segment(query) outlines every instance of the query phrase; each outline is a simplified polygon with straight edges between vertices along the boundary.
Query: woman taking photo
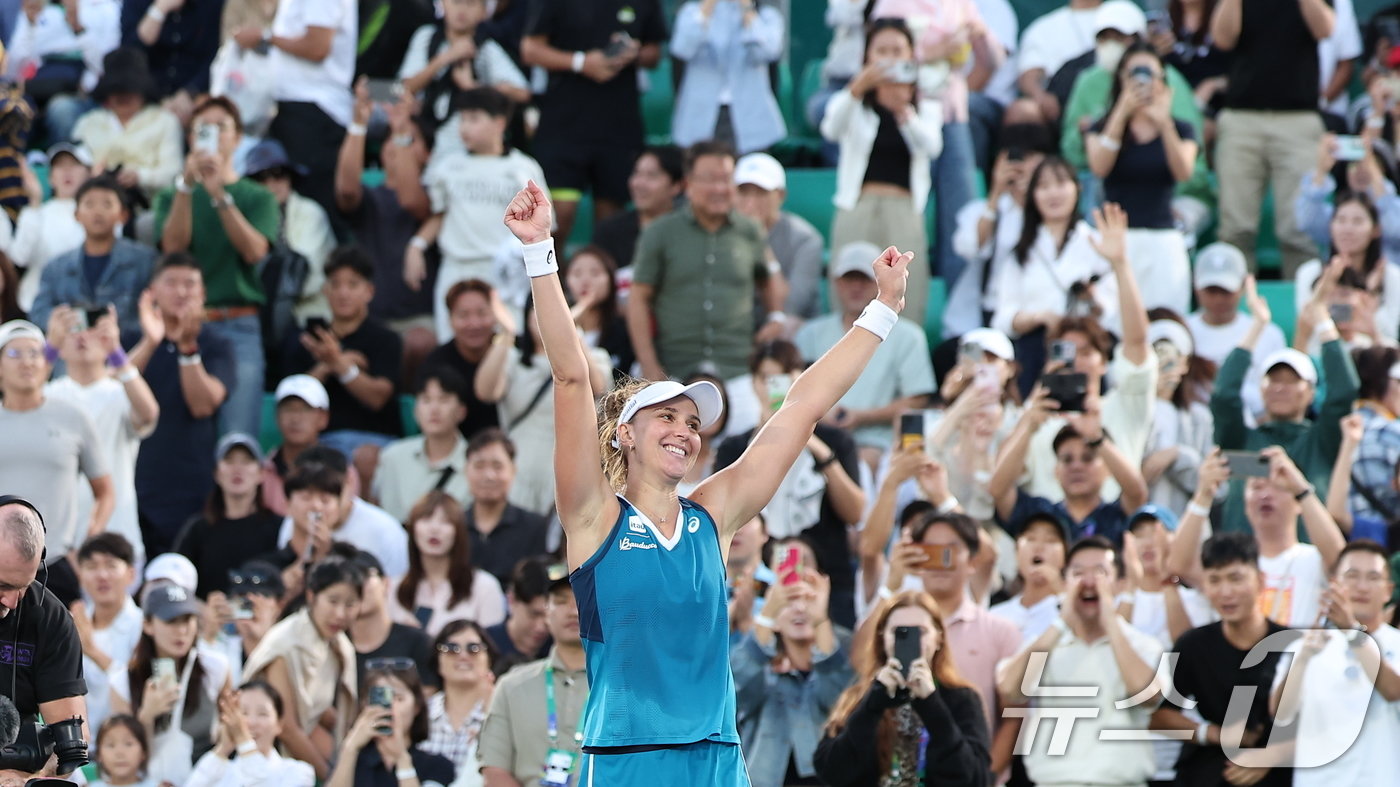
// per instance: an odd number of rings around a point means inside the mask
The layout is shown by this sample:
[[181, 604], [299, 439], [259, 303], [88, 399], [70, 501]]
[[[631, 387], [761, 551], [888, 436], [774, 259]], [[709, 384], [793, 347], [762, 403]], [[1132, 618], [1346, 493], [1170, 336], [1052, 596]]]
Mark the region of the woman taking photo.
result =
[[277, 739], [282, 730], [283, 702], [281, 695], [267, 682], [255, 681], [241, 685], [237, 693], [226, 693], [219, 698], [219, 741], [215, 748], [200, 758], [184, 787], [312, 787], [316, 781], [314, 769], [306, 763], [281, 756], [277, 749]]
[[[913, 35], [903, 19], [884, 18], [872, 20], [866, 29], [865, 68], [829, 101], [821, 127], [822, 137], [840, 147], [830, 248], [836, 251], [855, 241], [867, 241], [881, 247], [890, 242], [895, 248], [928, 249], [924, 215], [932, 185], [931, 163], [942, 151], [943, 112], [939, 102], [918, 95]], [[905, 318], [923, 325], [930, 279], [929, 261], [921, 260], [911, 266]]]
[[[1400, 268], [1386, 260], [1382, 245], [1382, 221], [1375, 202], [1362, 191], [1349, 191], [1338, 196], [1329, 223], [1329, 247], [1333, 260], [1340, 260], [1360, 275], [1374, 315], [1375, 329], [1379, 336], [1394, 341], [1400, 337]], [[1300, 315], [1313, 296], [1324, 267], [1321, 259], [1313, 259], [1300, 266], [1295, 277], [1295, 307]]]
[[[386, 669], [368, 670], [364, 682], [366, 699], [356, 720], [340, 749], [335, 769], [324, 787], [446, 787], [454, 782], [455, 770], [450, 760], [443, 756], [427, 752], [418, 746], [428, 737], [428, 718], [420, 680], [414, 668], [404, 670]], [[387, 706], [371, 702], [384, 694], [390, 697]]]
[[1338, 162], [1339, 142], [1337, 135], [1324, 134], [1318, 142], [1318, 160], [1315, 170], [1304, 175], [1294, 205], [1295, 218], [1301, 230], [1322, 247], [1333, 248], [1332, 221], [1347, 192], [1363, 194], [1370, 199], [1379, 217], [1381, 255], [1390, 260], [1400, 260], [1400, 199], [1389, 173], [1394, 170], [1394, 157], [1388, 148], [1373, 140], [1374, 130], [1364, 128], [1360, 138], [1363, 149], [1360, 160]]
[[148, 769], [151, 779], [182, 785], [190, 773], [193, 761], [211, 748], [218, 696], [231, 686], [227, 663], [221, 656], [196, 648], [198, 629], [198, 605], [184, 588], [171, 584], [156, 585], [145, 597], [143, 632], [128, 666], [115, 668], [109, 676], [112, 693], [112, 714], [133, 714], [140, 720], [152, 745]]
[[1048, 156], [1035, 169], [1030, 178], [1021, 235], [1014, 249], [1013, 264], [1003, 265], [997, 288], [1000, 300], [990, 325], [1013, 340], [1021, 368], [1018, 386], [1023, 399], [1042, 372], [1046, 356], [1046, 335], [1066, 316], [1095, 316], [1109, 331], [1119, 330], [1117, 283], [1109, 263], [1099, 251], [1098, 237], [1078, 215], [1079, 187], [1074, 169], [1060, 157]]
[[699, 449], [699, 431], [719, 417], [720, 396], [713, 384], [637, 381], [609, 393], [595, 412], [588, 360], [573, 325], [554, 262], [550, 202], [533, 181], [514, 197], [506, 212], [506, 224], [521, 242], [554, 380], [558, 513], [567, 537], [567, 557], [577, 598], [591, 688], [585, 716], [581, 784], [634, 785], [697, 783], [727, 787], [748, 784], [735, 723], [734, 686], [728, 662], [729, 632], [724, 568], [731, 537], [765, 506], [806, 444], [813, 429], [854, 382], [899, 317], [911, 254], [888, 248], [872, 265], [879, 292], [845, 336], [791, 385], [782, 405], [735, 463], [701, 483], [688, 500], [675, 493]]
[[489, 627], [504, 622], [506, 615], [504, 595], [497, 578], [472, 564], [470, 539], [466, 527], [466, 517], [460, 504], [445, 492], [435, 489], [418, 501], [410, 512], [407, 523], [410, 534], [408, 572], [391, 595], [391, 614], [396, 622], [420, 626], [431, 636], [436, 636], [449, 621], [464, 619]]
[[[810, 568], [794, 584], [776, 584], [770, 587], [761, 614], [755, 618], [753, 629], [731, 648], [739, 726], [753, 787], [781, 787], [785, 785], [818, 784], [812, 760], [823, 724], [834, 703], [852, 677], [847, 655], [851, 631], [833, 625], [827, 613], [830, 579]], [[777, 553], [801, 540], [789, 539], [776, 545]]]
[[1130, 45], [1120, 60], [1113, 79], [1108, 114], [1091, 125], [1085, 143], [1089, 166], [1094, 175], [1103, 180], [1105, 200], [1120, 204], [1128, 216], [1128, 255], [1148, 308], [1163, 306], [1184, 315], [1189, 310], [1191, 294], [1190, 266], [1184, 237], [1175, 225], [1172, 203], [1176, 185], [1191, 178], [1199, 148], [1191, 125], [1171, 116], [1172, 89], [1167, 85], [1162, 59], [1148, 43]]
[[348, 728], [356, 703], [355, 652], [346, 632], [357, 614], [365, 579], [362, 570], [343, 558], [331, 557], [312, 566], [306, 580], [306, 607], [275, 624], [251, 654], [244, 666], [244, 681], [266, 680], [283, 698], [291, 698], [282, 721], [283, 741], [290, 755], [312, 765], [319, 780], [330, 774], [329, 759]]
[[428, 698], [427, 709], [429, 724], [428, 738], [419, 746], [423, 751], [443, 756], [451, 761], [458, 773], [456, 787], [482, 783], [476, 753], [480, 731], [489, 707], [494, 688], [494, 674], [492, 670], [496, 655], [495, 647], [481, 626], [469, 620], [454, 620], [443, 627], [433, 643], [442, 689]]
[[629, 374], [635, 360], [625, 320], [620, 310], [617, 295], [617, 264], [613, 257], [600, 246], [588, 245], [576, 252], [570, 259], [565, 270], [564, 280], [568, 295], [573, 304], [572, 315], [587, 348], [602, 350], [611, 366], [614, 378], [618, 383]]
[[257, 441], [251, 436], [241, 433], [229, 433], [221, 439], [216, 450], [215, 485], [201, 515], [189, 522], [176, 540], [173, 550], [187, 557], [197, 567], [199, 579], [196, 594], [214, 604], [211, 594], [222, 597], [227, 589], [229, 572], [256, 558], [276, 550], [278, 534], [282, 518], [268, 510], [263, 503], [261, 489], [263, 455]]
[[[948, 784], [975, 787], [992, 784], [986, 726], [979, 694], [962, 680], [945, 645], [946, 624], [931, 597], [920, 591], [901, 591], [885, 601], [873, 614], [874, 632], [862, 652], [854, 654], [859, 675], [838, 700], [814, 759], [818, 773], [826, 784], [835, 787], [878, 785], [901, 787]], [[895, 657], [896, 629], [909, 628], [918, 631], [921, 657], [904, 666]]]
[[1143, 478], [1149, 488], [1149, 501], [1172, 511], [1183, 511], [1197, 488], [1199, 465], [1214, 444], [1214, 422], [1209, 407], [1211, 388], [1218, 369], [1214, 363], [1195, 354], [1193, 337], [1181, 316], [1167, 309], [1154, 309], [1149, 312], [1148, 338], [1158, 360], [1157, 396], [1152, 427], [1141, 467]]

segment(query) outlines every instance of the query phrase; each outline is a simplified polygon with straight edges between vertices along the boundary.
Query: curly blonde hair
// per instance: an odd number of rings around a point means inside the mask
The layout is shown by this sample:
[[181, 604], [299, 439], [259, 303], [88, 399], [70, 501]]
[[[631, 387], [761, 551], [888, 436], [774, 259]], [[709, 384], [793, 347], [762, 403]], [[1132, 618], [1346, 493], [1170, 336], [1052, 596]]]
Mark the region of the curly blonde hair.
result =
[[599, 443], [603, 473], [615, 491], [623, 491], [626, 482], [627, 464], [625, 453], [620, 447], [613, 446], [613, 440], [617, 437], [618, 425], [617, 421], [628, 399], [650, 385], [653, 381], [629, 377], [619, 383], [609, 392], [598, 401], [597, 408]]

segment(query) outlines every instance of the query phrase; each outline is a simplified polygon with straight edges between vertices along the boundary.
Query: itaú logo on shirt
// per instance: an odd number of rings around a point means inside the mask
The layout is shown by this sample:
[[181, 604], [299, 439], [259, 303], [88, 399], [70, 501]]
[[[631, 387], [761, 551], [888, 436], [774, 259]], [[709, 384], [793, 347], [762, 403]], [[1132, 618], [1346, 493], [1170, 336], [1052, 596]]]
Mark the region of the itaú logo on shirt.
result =
[[657, 548], [657, 544], [653, 542], [643, 541], [633, 541], [629, 536], [624, 536], [619, 543], [619, 550], [626, 551], [636, 549], [649, 550], [653, 550]]

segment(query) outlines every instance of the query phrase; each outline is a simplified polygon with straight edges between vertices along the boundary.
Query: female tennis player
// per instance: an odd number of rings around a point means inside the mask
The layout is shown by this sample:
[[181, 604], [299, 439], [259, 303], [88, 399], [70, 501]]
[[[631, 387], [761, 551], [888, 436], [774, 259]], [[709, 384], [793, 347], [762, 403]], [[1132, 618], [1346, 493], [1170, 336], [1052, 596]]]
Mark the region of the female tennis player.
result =
[[[677, 487], [700, 452], [699, 432], [722, 414], [719, 390], [710, 382], [635, 381], [609, 393], [595, 412], [587, 360], [560, 283], [551, 232], [552, 207], [541, 188], [531, 181], [508, 205], [504, 223], [523, 242], [541, 336], [554, 377], [556, 495], [587, 659], [590, 692], [585, 712], [579, 785], [696, 785], [736, 787], [749, 785], [736, 729], [734, 688], [730, 667], [725, 561], [732, 536], [769, 501], [812, 434], [815, 425], [851, 386], [894, 325], [903, 303], [911, 254], [888, 248], [872, 263], [879, 293], [840, 341], [793, 383], [784, 402], [735, 463], [700, 484], [689, 499], [678, 496]], [[566, 783], [575, 765], [566, 752], [551, 751], [546, 784]]]

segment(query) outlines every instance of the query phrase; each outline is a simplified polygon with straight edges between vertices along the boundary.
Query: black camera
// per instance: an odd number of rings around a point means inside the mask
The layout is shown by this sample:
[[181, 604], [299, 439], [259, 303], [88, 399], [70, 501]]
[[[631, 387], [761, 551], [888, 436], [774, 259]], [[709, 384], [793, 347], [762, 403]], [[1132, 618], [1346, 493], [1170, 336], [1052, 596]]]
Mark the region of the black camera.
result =
[[83, 735], [83, 718], [78, 715], [66, 720], [47, 725], [35, 723], [21, 729], [18, 739], [13, 743], [0, 748], [0, 768], [30, 773], [38, 772], [46, 765], [51, 755], [57, 755], [57, 774], [67, 775], [88, 763], [88, 744]]

